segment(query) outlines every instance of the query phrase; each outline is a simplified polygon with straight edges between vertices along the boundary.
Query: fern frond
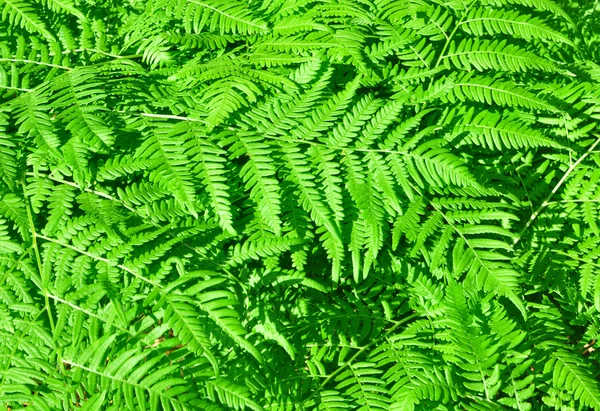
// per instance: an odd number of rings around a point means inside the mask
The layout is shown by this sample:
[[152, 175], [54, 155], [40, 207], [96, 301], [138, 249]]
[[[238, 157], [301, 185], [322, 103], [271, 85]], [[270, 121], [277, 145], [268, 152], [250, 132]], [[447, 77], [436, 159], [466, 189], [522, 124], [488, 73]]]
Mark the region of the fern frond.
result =
[[507, 258], [494, 250], [499, 249], [512, 249], [509, 245], [502, 241], [488, 238], [471, 238], [457, 241], [453, 252], [453, 256], [460, 256], [460, 261], [470, 260], [470, 264], [459, 268], [455, 267], [455, 273], [459, 274], [464, 270], [468, 270], [465, 282], [472, 283], [478, 288], [490, 292], [505, 296], [519, 309], [524, 317], [526, 314], [525, 306], [520, 296], [520, 286], [521, 274], [509, 264], [504, 262]]
[[200, 315], [194, 308], [194, 301], [188, 297], [179, 295], [169, 296], [167, 306], [164, 312], [164, 319], [170, 326], [181, 343], [191, 351], [199, 355], [203, 355], [209, 360], [215, 371], [218, 370], [219, 365], [215, 356], [212, 351], [213, 348], [210, 340], [205, 330], [205, 326], [200, 319]]
[[6, 132], [7, 118], [0, 112], [0, 178], [10, 187], [14, 189], [18, 171], [17, 154], [15, 148], [20, 141], [11, 136]]
[[571, 40], [562, 34], [553, 30], [545, 24], [543, 19], [524, 14], [520, 14], [518, 11], [496, 10], [482, 7], [480, 8], [473, 8], [468, 14], [465, 20], [461, 21], [460, 24], [464, 30], [471, 34], [480, 36], [486, 34], [492, 35], [499, 34], [504, 34], [518, 37], [527, 40], [538, 39], [548, 41], [563, 43], [570, 46], [574, 46]]
[[[160, 168], [153, 170], [149, 177], [151, 182], [155, 182], [171, 191], [175, 199], [192, 215], [197, 217], [196, 206], [196, 194], [189, 166], [185, 167], [188, 160], [186, 154], [183, 149], [186, 143], [185, 139], [178, 135], [177, 129], [173, 130], [168, 123], [154, 123], [155, 128], [148, 138], [138, 149], [136, 155], [141, 158], [153, 161], [157, 164], [161, 164]], [[145, 121], [139, 121], [138, 127], [143, 128]]]
[[61, 13], [67, 13], [77, 17], [80, 21], [86, 21], [87, 19], [85, 15], [77, 8], [72, 0], [37, 0], [37, 1], [46, 5], [50, 9], [56, 12]]
[[314, 181], [315, 177], [309, 173], [308, 160], [302, 153], [299, 148], [287, 144], [282, 146], [283, 159], [286, 161], [290, 172], [289, 177], [293, 183], [297, 185], [301, 204], [310, 214], [313, 221], [320, 225], [324, 226], [335, 240], [341, 242], [340, 228], [331, 217], [331, 210], [323, 201], [323, 199], [317, 190]]
[[210, 202], [218, 218], [219, 223], [224, 230], [229, 233], [235, 235], [236, 231], [233, 226], [233, 218], [232, 205], [230, 200], [229, 189], [227, 182], [227, 170], [224, 164], [226, 157], [226, 152], [218, 147], [218, 146], [201, 134], [195, 134], [188, 142], [187, 152], [191, 160], [197, 164], [193, 172], [199, 176], [210, 197]]
[[557, 350], [544, 366], [544, 371], [549, 372], [552, 368], [553, 382], [557, 386], [573, 392], [574, 398], [580, 401], [585, 406], [596, 408], [600, 406], [600, 389], [596, 380], [582, 364], [581, 360], [564, 350]]
[[500, 114], [488, 111], [481, 111], [475, 115], [475, 110], [470, 110], [461, 118], [452, 133], [468, 133], [466, 141], [494, 150], [500, 150], [514, 148], [552, 147], [559, 148], [564, 148], [562, 145], [539, 131], [531, 128], [516, 119], [508, 118], [503, 118]]
[[54, 35], [48, 30], [42, 20], [38, 18], [37, 14], [33, 6], [22, 0], [3, 0], [0, 3], [0, 7], [4, 6], [2, 12], [3, 19], [7, 21], [11, 25], [17, 25], [22, 27], [33, 34], [40, 34], [47, 39], [51, 41], [55, 39]]
[[383, 385], [383, 381], [375, 377], [382, 372], [374, 367], [374, 364], [360, 362], [353, 364], [349, 364], [346, 370], [339, 375], [336, 379], [338, 382], [335, 389], [344, 391], [346, 395], [353, 397], [356, 403], [357, 410], [375, 410], [388, 409], [388, 401], [386, 397], [387, 391]]
[[201, 32], [203, 28], [207, 28], [211, 31], [219, 31], [220, 33], [247, 34], [263, 33], [267, 31], [267, 24], [261, 19], [255, 16], [243, 3], [239, 2], [211, 0], [204, 1], [198, 0], [178, 0], [174, 5], [170, 5], [171, 11], [176, 17], [184, 20], [184, 24], [187, 30], [196, 33]]
[[572, 24], [574, 24], [571, 18], [563, 9], [558, 3], [552, 0], [482, 0], [482, 3], [486, 4], [485, 3], [499, 7], [509, 4], [521, 5], [532, 8], [542, 11], [547, 11], [559, 16], [565, 19]]
[[551, 72], [558, 70], [554, 63], [517, 46], [510, 44], [505, 40], [500, 41], [496, 40], [491, 41], [467, 38], [463, 40], [459, 43], [451, 41], [448, 53], [443, 56], [442, 59], [449, 59], [454, 66], [470, 71], [472, 67], [479, 71], [484, 71], [490, 69], [513, 72], [525, 72], [531, 69], [541, 70]]
[[534, 110], [542, 110], [552, 112], [560, 112], [557, 108], [524, 89], [510, 83], [498, 81], [489, 78], [473, 76], [468, 74], [456, 80], [452, 89], [452, 97], [450, 101], [457, 99], [461, 101], [470, 100], [491, 105], [523, 107]]
[[258, 404], [252, 400], [246, 387], [241, 386], [222, 378], [218, 378], [219, 379], [205, 381], [208, 397], [214, 401], [218, 399], [220, 402], [235, 410], [241, 409], [242, 410], [246, 409], [246, 407], [255, 411], [261, 411], [264, 409]]

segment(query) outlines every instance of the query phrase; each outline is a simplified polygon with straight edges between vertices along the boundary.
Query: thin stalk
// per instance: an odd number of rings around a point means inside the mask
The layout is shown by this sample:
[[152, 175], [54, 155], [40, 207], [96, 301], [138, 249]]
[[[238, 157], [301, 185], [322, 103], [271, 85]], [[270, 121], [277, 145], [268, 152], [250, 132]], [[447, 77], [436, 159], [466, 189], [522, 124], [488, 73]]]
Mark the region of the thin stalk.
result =
[[596, 141], [592, 144], [584, 154], [568, 168], [566, 172], [540, 205], [532, 214], [526, 224], [514, 240], [512, 245], [514, 246], [520, 241], [524, 234], [526, 232], [536, 219], [549, 204], [551, 204], [550, 201], [556, 192], [557, 192], [567, 179], [578, 166], [600, 143], [600, 135]]

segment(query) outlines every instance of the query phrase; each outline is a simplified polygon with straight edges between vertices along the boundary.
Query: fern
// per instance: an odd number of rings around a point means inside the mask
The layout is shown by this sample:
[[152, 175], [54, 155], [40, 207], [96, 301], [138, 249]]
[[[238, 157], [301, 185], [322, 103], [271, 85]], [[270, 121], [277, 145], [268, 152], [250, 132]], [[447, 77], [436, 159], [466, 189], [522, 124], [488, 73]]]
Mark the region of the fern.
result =
[[121, 410], [600, 410], [598, 354], [600, 295], [599, 153], [600, 85], [597, 1], [534, 0], [292, 1], [154, 0], [150, 1], [0, 0], [0, 339], [0, 405], [8, 409]]

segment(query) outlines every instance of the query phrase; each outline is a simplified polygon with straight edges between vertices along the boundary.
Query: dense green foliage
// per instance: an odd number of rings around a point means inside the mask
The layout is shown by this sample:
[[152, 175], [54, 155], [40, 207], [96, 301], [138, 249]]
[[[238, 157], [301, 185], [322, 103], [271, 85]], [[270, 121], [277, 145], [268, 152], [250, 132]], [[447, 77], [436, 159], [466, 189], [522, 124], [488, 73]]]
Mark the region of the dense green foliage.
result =
[[600, 410], [599, 355], [593, 347], [600, 334], [600, 133], [600, 2], [537, 0], [86, 0], [0, 0], [0, 405], [11, 410], [328, 410]]

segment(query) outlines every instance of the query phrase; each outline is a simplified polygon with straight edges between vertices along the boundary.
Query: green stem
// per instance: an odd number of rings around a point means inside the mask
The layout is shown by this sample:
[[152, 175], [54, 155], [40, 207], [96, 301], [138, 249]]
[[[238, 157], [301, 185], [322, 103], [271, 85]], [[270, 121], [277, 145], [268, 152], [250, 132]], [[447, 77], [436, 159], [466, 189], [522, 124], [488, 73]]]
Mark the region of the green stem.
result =
[[[31, 206], [24, 181], [21, 181], [25, 205], [32, 238], [32, 246], [40, 278], [40, 284], [42, 287], [42, 291], [44, 295], [45, 309], [47, 313], [50, 326], [53, 337], [56, 338], [56, 328], [47, 289], [47, 279], [44, 278], [42, 261], [37, 241], [38, 235], [35, 228]], [[58, 362], [63, 374], [65, 373], [64, 365], [58, 347], [54, 347], [56, 351], [59, 360]]]

